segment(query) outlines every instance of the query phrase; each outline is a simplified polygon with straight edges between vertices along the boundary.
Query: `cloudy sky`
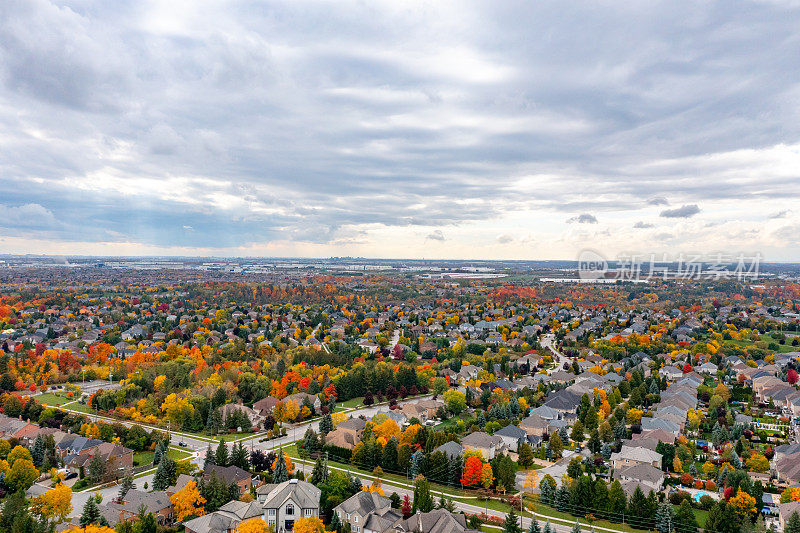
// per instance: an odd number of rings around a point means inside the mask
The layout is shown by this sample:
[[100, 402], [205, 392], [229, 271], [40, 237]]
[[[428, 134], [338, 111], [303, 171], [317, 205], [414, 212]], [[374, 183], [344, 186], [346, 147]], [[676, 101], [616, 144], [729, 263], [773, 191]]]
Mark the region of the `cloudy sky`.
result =
[[117, 255], [324, 256], [573, 259], [587, 246], [612, 255], [622, 252], [761, 252], [768, 260], [800, 260], [800, 5], [796, 2], [496, 2], [303, 2], [91, 1], [3, 0], [0, 4], [0, 252]]

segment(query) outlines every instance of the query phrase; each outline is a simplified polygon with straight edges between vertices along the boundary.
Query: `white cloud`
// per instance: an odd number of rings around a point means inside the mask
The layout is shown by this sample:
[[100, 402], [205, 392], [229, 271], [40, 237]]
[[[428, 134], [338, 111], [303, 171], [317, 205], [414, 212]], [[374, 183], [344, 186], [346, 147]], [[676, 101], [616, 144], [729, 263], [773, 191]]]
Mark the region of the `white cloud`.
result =
[[[796, 224], [790, 209], [800, 199], [800, 117], [797, 82], [791, 77], [800, 67], [793, 45], [800, 14], [796, 5], [759, 3], [737, 10], [719, 2], [604, 6], [579, 2], [564, 11], [545, 4], [337, 3], [337, 8], [300, 2], [277, 4], [268, 9], [231, 2], [187, 10], [188, 2], [155, 0], [118, 6], [97, 0], [11, 0], [0, 3], [0, 197], [8, 215], [0, 227], [5, 238], [36, 218], [39, 242], [98, 243], [98, 250], [125, 243], [125, 249], [217, 250], [221, 252], [393, 256], [429, 254], [433, 239], [441, 256], [574, 256], [575, 248], [593, 240], [610, 249], [660, 247], [649, 222], [661, 213], [669, 219], [670, 246], [729, 247], [748, 245], [800, 260], [797, 243], [776, 238], [779, 228]], [[19, 216], [22, 206], [40, 206], [41, 216]], [[697, 208], [713, 229], [696, 227]], [[521, 237], [536, 232], [536, 242]]]

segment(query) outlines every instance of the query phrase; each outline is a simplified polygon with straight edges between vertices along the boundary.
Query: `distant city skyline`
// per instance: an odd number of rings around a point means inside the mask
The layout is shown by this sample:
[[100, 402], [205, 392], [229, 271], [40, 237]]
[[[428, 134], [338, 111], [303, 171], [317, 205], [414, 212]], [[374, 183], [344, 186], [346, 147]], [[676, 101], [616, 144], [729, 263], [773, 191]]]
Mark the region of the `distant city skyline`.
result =
[[546, 260], [575, 260], [583, 249], [599, 250], [611, 260], [621, 253], [760, 253], [765, 261], [800, 261], [800, 54], [800, 5], [792, 2], [662, 2], [643, 5], [547, 2], [336, 2], [219, 2], [209, 6], [177, 1], [130, 2], [11, 0], [0, 3], [0, 253], [109, 256], [326, 257]]

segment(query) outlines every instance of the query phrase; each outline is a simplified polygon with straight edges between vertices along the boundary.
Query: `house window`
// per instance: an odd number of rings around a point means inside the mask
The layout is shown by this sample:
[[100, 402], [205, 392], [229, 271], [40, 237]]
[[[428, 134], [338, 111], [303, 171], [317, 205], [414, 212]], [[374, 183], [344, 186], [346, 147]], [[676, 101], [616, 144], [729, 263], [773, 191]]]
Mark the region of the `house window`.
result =
[[357, 514], [354, 518], [354, 523], [358, 523], [359, 516]]
[[269, 513], [267, 514], [271, 517], [274, 517], [276, 513], [276, 510], [274, 509], [269, 509]]
[[291, 504], [287, 504], [286, 509], [286, 514], [289, 515], [293, 515], [294, 513], [294, 505], [290, 503]]
[[304, 515], [305, 517], [309, 517], [313, 515], [312, 514], [313, 510], [309, 508], [304, 510]]

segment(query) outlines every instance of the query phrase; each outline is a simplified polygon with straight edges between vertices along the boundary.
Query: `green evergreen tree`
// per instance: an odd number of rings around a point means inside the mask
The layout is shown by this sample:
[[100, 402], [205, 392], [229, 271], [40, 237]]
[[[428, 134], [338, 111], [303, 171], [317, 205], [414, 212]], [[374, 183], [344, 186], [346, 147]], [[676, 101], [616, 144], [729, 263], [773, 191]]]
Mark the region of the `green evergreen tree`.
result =
[[532, 518], [531, 524], [529, 528], [528, 533], [542, 533], [541, 527], [539, 525], [538, 521], [534, 515]]
[[310, 426], [306, 431], [304, 436], [303, 443], [303, 448], [306, 454], [312, 454], [316, 452], [318, 448], [318, 438], [316, 433]]
[[506, 517], [503, 528], [503, 533], [522, 533], [522, 529], [520, 526], [518, 517], [515, 513], [513, 507], [506, 515]]
[[310, 477], [309, 482], [315, 485], [319, 485], [326, 482], [329, 476], [329, 470], [328, 472], [327, 462], [324, 455], [320, 455], [316, 461]]
[[398, 447], [397, 440], [393, 435], [383, 448], [381, 461], [381, 465], [384, 470], [388, 472], [396, 472], [398, 469], [397, 461], [398, 457]]
[[120, 488], [118, 494], [118, 498], [120, 501], [124, 501], [125, 497], [130, 490], [135, 488], [135, 484], [132, 475], [128, 474], [123, 477], [120, 483]]
[[548, 520], [545, 525], [544, 530], [543, 528], [543, 533], [554, 533], [551, 525], [549, 520]]
[[680, 533], [696, 533], [698, 525], [697, 523], [695, 514], [691, 504], [688, 499], [684, 499], [681, 503], [675, 515], [676, 525], [673, 527]]
[[138, 525], [138, 529], [137, 533], [157, 533], [157, 523], [153, 513], [150, 512], [144, 515], [140, 520]]
[[159, 464], [153, 479], [153, 490], [159, 491], [163, 491], [174, 484], [177, 479], [177, 466], [174, 460], [165, 456]]
[[659, 505], [655, 515], [655, 528], [661, 533], [671, 533], [675, 527], [676, 522], [675, 513], [671, 504], [665, 502]]
[[100, 512], [100, 511], [94, 496], [90, 496], [85, 504], [81, 515], [79, 521], [80, 526], [85, 528], [86, 527], [93, 524], [102, 525], [107, 525], [100, 523], [106, 520], [105, 519]]
[[215, 464], [221, 466], [229, 466], [229, 455], [227, 446], [224, 440], [220, 440], [220, 443], [217, 448], [215, 454]]
[[552, 505], [555, 494], [557, 488], [554, 479], [548, 473], [542, 480], [539, 484], [541, 502], [546, 505]]
[[35, 440], [35, 442], [31, 453], [34, 465], [40, 468], [45, 458], [45, 444], [44, 439], [42, 435], [38, 435]]
[[789, 519], [786, 523], [785, 532], [783, 533], [800, 533], [800, 514], [796, 511], [792, 513]]
[[287, 467], [283, 453], [281, 448], [277, 456], [276, 465], [273, 474], [273, 483], [277, 484], [288, 480], [289, 478]]
[[430, 512], [434, 507], [434, 502], [430, 491], [430, 487], [429, 483], [424, 476], [418, 475], [415, 480], [414, 494], [412, 508], [412, 514], [418, 510], [422, 512]]
[[332, 416], [328, 413], [329, 414], [324, 415], [320, 421], [319, 428], [321, 434], [326, 435], [333, 430]]
[[579, 521], [576, 521], [571, 529], [571, 533], [581, 533], [581, 526]]
[[231, 459], [231, 464], [240, 468], [244, 470], [248, 470], [250, 466], [249, 461], [249, 454], [240, 441], [235, 445], [233, 447]]

